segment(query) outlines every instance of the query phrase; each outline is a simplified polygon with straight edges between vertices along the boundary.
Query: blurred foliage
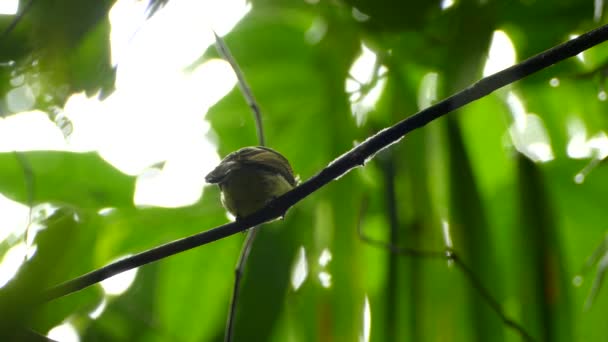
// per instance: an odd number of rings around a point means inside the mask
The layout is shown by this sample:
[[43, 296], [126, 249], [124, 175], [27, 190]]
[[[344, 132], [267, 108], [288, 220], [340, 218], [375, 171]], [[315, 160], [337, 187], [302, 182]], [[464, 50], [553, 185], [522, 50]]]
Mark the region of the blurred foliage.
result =
[[[606, 130], [605, 102], [598, 99], [608, 61], [608, 48], [604, 43], [584, 53], [585, 63], [574, 58], [513, 84], [411, 134], [361, 167], [306, 198], [289, 212], [285, 220], [268, 224], [260, 231], [246, 269], [236, 323], [236, 341], [354, 341], [364, 337], [364, 306], [369, 301], [372, 341], [519, 341], [518, 335], [501, 321], [458, 269], [443, 261], [401, 257], [362, 243], [355, 231], [358, 225], [372, 238], [411, 248], [440, 251], [446, 246], [444, 230], [449, 229], [455, 249], [513, 320], [520, 322], [538, 341], [600, 341], [608, 339], [604, 316], [608, 306], [608, 294], [598, 288], [606, 268], [604, 236], [608, 170], [600, 165], [579, 185], [573, 178], [589, 161], [568, 156], [572, 120], [579, 120], [590, 137]], [[456, 1], [449, 9], [440, 8], [449, 1], [348, 0], [324, 1], [253, 0], [252, 9], [225, 39], [260, 104], [268, 145], [284, 153], [304, 181], [356, 143], [419, 110], [429, 89], [421, 86], [430, 75], [437, 75], [436, 98], [448, 96], [481, 78], [493, 31], [502, 30], [510, 36], [520, 61], [607, 21], [593, 21], [593, 1]], [[200, 203], [177, 209], [133, 207], [135, 179], [116, 170], [94, 153], [40, 152], [21, 153], [31, 166], [31, 175], [13, 153], [0, 153], [0, 194], [21, 203], [48, 204], [57, 211], [39, 224], [43, 229], [35, 235], [36, 254], [24, 264], [15, 278], [0, 291], [1, 336], [14, 337], [19, 325], [44, 333], [65, 320], [75, 325], [83, 341], [221, 341], [242, 235], [228, 238], [138, 269], [135, 284], [121, 296], [105, 296], [106, 309], [97, 320], [88, 316], [104, 297], [98, 285], [38, 307], [31, 307], [37, 291], [98, 268], [116, 259], [226, 222], [216, 187], [206, 188]], [[74, 91], [107, 94], [113, 88], [114, 72], [109, 59], [109, 11], [113, 1], [35, 0], [14, 29], [0, 38], [0, 112], [12, 114], [6, 95], [26, 83], [33, 85], [34, 102], [19, 110], [42, 109], [52, 115]], [[207, 113], [221, 156], [257, 141], [251, 112], [236, 87]], [[375, 80], [384, 87], [377, 103], [367, 112], [352, 113], [344, 84], [363, 44], [376, 53], [385, 71]], [[543, 163], [533, 162], [513, 146], [514, 118], [508, 104], [509, 93], [519, 96], [527, 112], [538, 115], [547, 132], [554, 160]], [[307, 278], [298, 289], [292, 285], [294, 267], [301, 252], [307, 263]], [[11, 236], [0, 244], [2, 256], [23, 240], [23, 236]], [[597, 275], [575, 279], [587, 261], [597, 268]], [[166, 0], [155, 0], [148, 5], [150, 15], [163, 10]], [[196, 63], [218, 56], [212, 46]], [[1, 16], [0, 29], [7, 28], [15, 17]], [[36, 183], [34, 193], [27, 194], [27, 179]], [[549, 85], [552, 78], [559, 79], [559, 86]]]
[[[69, 96], [76, 92], [85, 91], [89, 94], [99, 93], [102, 98], [106, 96], [113, 90], [115, 74], [110, 59], [110, 23], [107, 13], [115, 1], [110, 0], [94, 1], [63, 0], [34, 1], [21, 1], [22, 16], [0, 16], [0, 58], [0, 62], [8, 65], [0, 68], [0, 92], [4, 95], [13, 87], [27, 84], [31, 89], [33, 100], [18, 110], [42, 109], [53, 115], [54, 109], [62, 107]], [[3, 95], [0, 105], [0, 113], [4, 116], [15, 112]], [[16, 24], [12, 30], [6, 30], [12, 25], [14, 20]]]

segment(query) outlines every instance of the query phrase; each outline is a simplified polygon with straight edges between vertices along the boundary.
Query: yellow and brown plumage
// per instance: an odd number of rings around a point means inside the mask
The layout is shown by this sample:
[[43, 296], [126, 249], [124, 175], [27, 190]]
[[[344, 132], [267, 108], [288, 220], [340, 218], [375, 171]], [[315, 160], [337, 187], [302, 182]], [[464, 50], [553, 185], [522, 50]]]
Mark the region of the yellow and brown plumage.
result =
[[287, 159], [276, 151], [266, 147], [259, 146], [242, 148], [226, 156], [215, 169], [204, 178], [209, 183], [218, 184], [222, 193], [222, 203], [230, 213], [238, 218], [246, 216], [262, 208], [268, 201], [281, 195], [292, 189], [297, 185], [297, 181], [293, 174], [292, 169]]

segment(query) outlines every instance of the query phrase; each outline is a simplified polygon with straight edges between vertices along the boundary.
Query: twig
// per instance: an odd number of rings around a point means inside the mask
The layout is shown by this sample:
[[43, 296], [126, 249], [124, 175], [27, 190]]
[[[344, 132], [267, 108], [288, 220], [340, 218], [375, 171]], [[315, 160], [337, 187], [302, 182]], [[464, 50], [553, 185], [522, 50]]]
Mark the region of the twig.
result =
[[[458, 93], [401, 121], [393, 126], [385, 129], [336, 159], [316, 175], [285, 194], [269, 202], [266, 206], [255, 213], [238, 221], [168, 243], [121, 260], [61, 284], [43, 293], [41, 300], [51, 300], [85, 288], [117, 274], [223, 238], [284, 215], [289, 208], [315, 191], [358, 166], [364, 165], [365, 161], [371, 158], [379, 151], [397, 142], [408, 133], [423, 126], [444, 115], [484, 96], [504, 86], [514, 82], [601, 43], [608, 39], [608, 24], [537, 55], [509, 68], [487, 77]], [[431, 255], [441, 255], [434, 251]], [[425, 256], [425, 253], [412, 253]]]
[[[389, 242], [393, 245], [398, 244], [399, 221], [397, 203], [397, 197], [395, 183], [396, 176], [395, 171], [395, 158], [391, 150], [385, 151], [384, 152], [386, 158], [380, 158], [385, 182], [385, 187], [384, 191], [385, 197], [385, 208], [389, 223]], [[387, 291], [386, 297], [387, 315], [386, 319], [387, 323], [387, 335], [389, 341], [397, 341], [397, 313], [396, 308], [398, 288], [398, 257], [393, 253], [389, 254], [388, 268]], [[363, 219], [367, 210], [367, 197], [360, 209], [358, 224], [360, 232]]]
[[24, 235], [24, 239], [26, 250], [24, 257], [27, 260], [28, 250], [27, 252], [29, 232], [32, 222], [33, 209], [34, 203], [35, 181], [32, 167], [25, 155], [18, 151], [13, 151], [14, 154], [23, 171], [25, 188], [26, 188], [28, 211], [28, 217], [27, 224]]
[[588, 310], [590, 309], [602, 286], [607, 267], [608, 261], [608, 233], [606, 233], [601, 243], [589, 258], [583, 268], [579, 273], [581, 276], [586, 273], [597, 263], [596, 271], [596, 275], [584, 305], [584, 310]]
[[229, 342], [233, 340], [234, 324], [236, 317], [236, 313], [240, 290], [240, 286], [245, 266], [249, 256], [253, 243], [258, 231], [257, 227], [254, 227], [249, 230], [245, 241], [243, 245], [235, 271], [235, 278], [229, 311], [228, 318], [226, 324], [224, 340], [225, 342]]
[[372, 239], [364, 234], [362, 230], [361, 218], [358, 223], [357, 231], [360, 239], [370, 245], [388, 250], [393, 254], [404, 256], [423, 258], [444, 259], [452, 262], [461, 269], [466, 278], [470, 281], [471, 285], [479, 294], [483, 299], [500, 318], [504, 324], [516, 331], [527, 341], [535, 341], [530, 334], [518, 323], [508, 317], [504, 312], [499, 302], [493, 298], [489, 291], [485, 288], [480, 280], [475, 275], [471, 268], [467, 266], [453, 249], [447, 248], [443, 251], [432, 251], [420, 250], [397, 246], [393, 244]]
[[254, 114], [258, 138], [260, 146], [265, 146], [265, 140], [260, 109], [254, 97], [250, 87], [249, 87], [239, 66], [221, 37], [214, 31], [213, 31], [215, 38], [216, 49], [222, 58], [229, 62], [237, 78], [240, 89], [247, 103]]
[[[261, 114], [259, 107], [248, 84], [245, 79], [241, 70], [224, 41], [214, 30], [216, 48], [218, 52], [231, 66], [237, 78], [239, 86], [244, 97], [253, 112], [257, 130], [258, 142], [260, 146], [265, 146], [265, 139]], [[243, 245], [241, 251], [237, 265], [235, 269], [235, 278], [231, 301], [226, 325], [225, 338], [225, 342], [231, 342], [233, 337], [234, 324], [237, 310], [240, 291], [240, 286], [244, 270], [257, 233], [258, 227], [254, 227], [248, 231], [247, 236]]]

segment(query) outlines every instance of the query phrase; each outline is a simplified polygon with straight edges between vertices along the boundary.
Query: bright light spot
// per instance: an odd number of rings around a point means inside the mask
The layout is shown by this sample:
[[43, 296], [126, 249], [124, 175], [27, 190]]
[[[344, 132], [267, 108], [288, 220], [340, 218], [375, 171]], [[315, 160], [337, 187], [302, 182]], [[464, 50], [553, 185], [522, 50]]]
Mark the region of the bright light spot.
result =
[[550, 79], [549, 83], [551, 87], [558, 87], [560, 84], [559, 78], [555, 77], [554, 77]]
[[607, 94], [605, 90], [600, 90], [598, 93], [598, 100], [602, 101], [606, 101], [607, 97]]
[[[28, 238], [27, 242], [28, 246], [32, 246], [38, 233], [43, 230], [47, 228], [46, 224], [49, 222], [45, 221], [58, 211], [63, 209], [48, 203], [41, 203], [36, 205], [32, 209], [32, 218], [28, 228]], [[71, 213], [75, 216], [75, 211]]]
[[28, 245], [27, 251], [26, 254], [26, 258], [27, 260], [31, 260], [35, 255], [37, 251], [37, 245]]
[[594, 151], [597, 158], [602, 160], [608, 157], [608, 137], [605, 132], [601, 131], [589, 139], [588, 144]]
[[517, 150], [535, 162], [546, 162], [551, 160], [554, 158], [547, 131], [541, 118], [534, 114], [528, 114], [520, 127], [516, 124], [511, 125], [509, 131], [514, 145]]
[[314, 45], [320, 42], [327, 33], [328, 26], [326, 21], [321, 17], [316, 17], [311, 26], [305, 33], [305, 41], [311, 45]]
[[63, 323], [63, 324], [56, 326], [50, 330], [47, 334], [48, 338], [55, 341], [68, 342], [79, 342], [80, 340], [79, 336], [76, 330], [72, 324], [68, 323]]
[[61, 208], [57, 206], [47, 202], [48, 203], [41, 203], [34, 206], [32, 210], [32, 220], [35, 221], [41, 222], [52, 216], [55, 212], [61, 209]]
[[211, 171], [213, 167], [219, 163], [220, 159], [212, 145], [202, 140], [193, 139], [189, 147], [185, 141], [181, 150], [174, 151], [161, 170], [155, 169], [149, 169], [137, 179], [134, 201], [135, 205], [154, 205], [168, 207], [178, 207], [195, 203], [199, 200], [202, 193], [201, 189], [206, 184], [202, 175], [206, 174]]
[[322, 286], [325, 288], [327, 288], [331, 287], [331, 276], [328, 272], [324, 271], [320, 271], [322, 272], [319, 272], [318, 277]]
[[107, 305], [107, 301], [105, 297], [104, 297], [98, 306], [92, 311], [88, 314], [89, 317], [94, 320], [100, 317], [103, 312], [104, 312]]
[[506, 99], [508, 106], [513, 117], [515, 123], [519, 129], [525, 129], [525, 123], [527, 112], [524, 105], [522, 100], [513, 92], [509, 92]]
[[584, 123], [578, 118], [574, 117], [568, 121], [568, 133], [569, 139], [567, 147], [567, 153], [570, 158], [581, 159], [592, 157], [602, 160], [608, 156], [608, 137], [605, 132], [602, 131], [590, 138], [587, 138], [587, 132]]
[[359, 82], [349, 78], [347, 78], [345, 84], [346, 91], [349, 93], [352, 93], [351, 98], [350, 100], [353, 101], [358, 97], [353, 95], [355, 95], [355, 94], [359, 89], [361, 85]]
[[27, 250], [25, 243], [21, 242], [11, 247], [4, 255], [0, 264], [0, 287], [4, 287], [16, 274], [19, 269], [23, 263]]
[[355, 20], [359, 22], [364, 22], [369, 20], [370, 18], [370, 16], [362, 12], [358, 9], [354, 7], [352, 9], [352, 15]]
[[433, 104], [437, 99], [437, 93], [438, 73], [434, 72], [429, 72], [423, 76], [420, 85], [418, 92], [418, 108], [421, 110], [427, 108]]
[[97, 214], [101, 216], [108, 216], [115, 211], [116, 211], [116, 208], [108, 207], [107, 208], [103, 208], [99, 210], [98, 210]]
[[38, 233], [43, 230], [47, 228], [44, 221], [38, 221], [32, 218], [32, 222], [27, 226], [27, 239], [26, 243], [28, 247], [29, 245], [28, 253], [29, 255], [31, 249], [36, 247], [34, 243], [35, 240]]
[[516, 61], [516, 54], [514, 46], [508, 35], [504, 31], [498, 30], [494, 32], [483, 73], [483, 77], [488, 76], [514, 65]]
[[81, 222], [81, 219], [80, 214], [79, 216], [77, 212], [74, 212], [72, 215], [73, 220], [77, 223]]
[[[22, 235], [29, 222], [29, 208], [21, 203], [12, 200], [0, 194], [0, 213], [2, 213], [2, 218], [0, 221], [0, 242], [2, 242], [10, 236], [11, 234], [17, 236]], [[2, 124], [0, 121], [0, 128]], [[0, 140], [2, 136], [0, 133]]]
[[351, 110], [353, 114], [356, 118], [356, 122], [359, 127], [364, 123], [368, 113], [374, 108], [384, 89], [386, 83], [386, 79], [379, 79], [374, 87], [365, 94], [361, 94], [364, 96], [360, 100], [353, 103], [351, 103]]
[[567, 155], [571, 158], [578, 159], [587, 158], [591, 156], [591, 150], [587, 143], [587, 135], [586, 128], [583, 122], [577, 117], [574, 117], [568, 120], [567, 127], [569, 139], [567, 146]]
[[[236, 220], [236, 217], [226, 210], [225, 214], [227, 219], [232, 222]], [[223, 197], [223, 194], [222, 195]]]
[[578, 275], [574, 277], [572, 282], [575, 287], [579, 287], [581, 286], [583, 282], [583, 278], [579, 275]]
[[[147, 2], [120, 0], [112, 8], [109, 15], [112, 26], [111, 38], [112, 44], [112, 61], [122, 67], [124, 63], [128, 64], [129, 73], [135, 72], [140, 74], [132, 79], [137, 82], [137, 78], [149, 79], [150, 69], [155, 71], [155, 77], [159, 77], [168, 68], [180, 68], [192, 62], [201, 55], [214, 40], [211, 28], [222, 36], [231, 30], [238, 21], [249, 11], [251, 6], [243, 0], [207, 1], [170, 1], [150, 19], [145, 20], [147, 13]], [[121, 82], [117, 74], [117, 85]]]
[[513, 117], [513, 123], [509, 129], [513, 144], [517, 150], [535, 162], [547, 162], [554, 158], [548, 134], [542, 120], [537, 114], [527, 113], [522, 100], [513, 92], [509, 92], [507, 96], [507, 104]]
[[442, 10], [445, 10], [450, 8], [455, 4], [455, 0], [442, 0], [441, 5], [440, 5]]
[[364, 302], [363, 315], [363, 330], [359, 340], [362, 342], [368, 342], [370, 341], [371, 331], [371, 309], [368, 296], [366, 294]]
[[[211, 126], [204, 119], [205, 112], [235, 86], [236, 78], [228, 63], [222, 60], [211, 60], [193, 69], [188, 68], [214, 41], [211, 26], [220, 35], [226, 34], [251, 8], [244, 0], [236, 0], [216, 2], [202, 1], [171, 1], [149, 20], [145, 20], [147, 2], [120, 0], [110, 10], [112, 62], [117, 65], [116, 91], [102, 102], [96, 96], [88, 97], [84, 94], [75, 94], [69, 98], [62, 113], [73, 125], [67, 148], [74, 151], [98, 151], [101, 157], [123, 172], [132, 175], [138, 175], [159, 162], [165, 163], [163, 169], [154, 175], [147, 174], [139, 178], [134, 201], [139, 205], [153, 205], [174, 207], [192, 204], [200, 198], [204, 184], [203, 175], [219, 162], [215, 149], [206, 138]], [[32, 137], [30, 125], [25, 133], [21, 131], [20, 137]], [[0, 133], [0, 141], [5, 137]]]
[[[361, 54], [354, 62], [350, 69], [349, 74], [357, 81], [362, 84], [369, 83], [374, 77], [374, 66], [377, 60], [377, 55], [364, 44], [361, 44]], [[351, 92], [358, 89], [351, 89], [347, 88], [347, 91]]]
[[17, 14], [19, 5], [19, 0], [0, 0], [0, 15], [13, 15]]
[[536, 142], [528, 144], [528, 151], [537, 158], [537, 161], [544, 162], [552, 160], [554, 158], [551, 147], [547, 142], [543, 141], [544, 142]]
[[442, 219], [442, 223], [441, 221], [443, 235], [445, 246], [448, 248], [453, 248], [453, 244], [450, 232], [450, 227], [448, 221], [444, 219]]
[[576, 174], [574, 178], [574, 182], [577, 184], [581, 184], [583, 183], [585, 179], [585, 175], [579, 172], [579, 173]]
[[104, 291], [108, 295], [119, 295], [125, 292], [132, 284], [135, 279], [137, 273], [137, 269], [133, 269], [123, 272], [104, 280], [100, 283]]
[[24, 112], [12, 115], [0, 121], [0, 152], [39, 150], [65, 150], [67, 145], [64, 137], [61, 131], [49, 118], [47, 114], [39, 111], [32, 111], [30, 112]]
[[117, 65], [122, 55], [128, 50], [132, 40], [145, 23], [147, 16], [146, 10], [148, 6], [148, 2], [142, 1], [126, 1], [122, 0], [115, 3], [110, 10], [108, 15], [111, 23], [110, 39], [112, 44], [111, 53], [111, 57], [112, 65]]
[[[585, 63], [585, 57], [584, 52], [580, 52], [582, 53], [577, 54], [576, 58], [582, 63]], [[577, 34], [571, 34], [569, 37], [570, 40], [578, 38], [580, 36]]]
[[[164, 80], [170, 84], [161, 87], [155, 81], [138, 89], [125, 90], [117, 89], [115, 93], [101, 103], [94, 99], [89, 99], [83, 94], [72, 96], [66, 105], [65, 114], [72, 122], [74, 129], [70, 139], [71, 145], [80, 150], [98, 150], [102, 157], [127, 174], [136, 175], [147, 169], [151, 165], [165, 161], [169, 164], [175, 163], [181, 173], [179, 178], [181, 182], [199, 182], [198, 186], [191, 184], [188, 188], [200, 195], [200, 188], [203, 184], [201, 175], [217, 158], [215, 150], [205, 138], [204, 134], [210, 130], [209, 124], [203, 120], [203, 114], [211, 106], [232, 89], [237, 80], [226, 61], [212, 60], [200, 66], [188, 75], [172, 74], [173, 81]], [[112, 132], [110, 140], [107, 132]], [[144, 83], [144, 80], [131, 81]]]
[[357, 125], [361, 126], [364, 122], [368, 113], [374, 108], [384, 88], [386, 82], [382, 75], [387, 71], [384, 66], [377, 67], [377, 55], [363, 44], [361, 46], [362, 53], [355, 61], [351, 67], [349, 74], [351, 78], [347, 78], [345, 84], [346, 91], [350, 93], [351, 111], [356, 119]]
[[32, 89], [29, 85], [23, 85], [18, 87], [14, 88], [7, 92], [6, 97], [6, 104], [8, 111], [13, 113], [25, 111], [32, 109], [35, 103], [35, 95]]
[[329, 261], [331, 261], [332, 257], [332, 255], [328, 248], [324, 248], [322, 251], [318, 261], [320, 266], [324, 267], [328, 265]]
[[595, 0], [594, 3], [594, 21], [596, 22], [600, 22], [602, 16], [603, 10], [604, 0]]
[[292, 270], [291, 283], [294, 291], [297, 291], [301, 286], [305, 280], [308, 274], [308, 266], [306, 258], [306, 254], [305, 250], [303, 246], [301, 246], [298, 252], [298, 256], [295, 265]]
[[[451, 236], [449, 223], [446, 219], [442, 219], [441, 223], [442, 227], [442, 229], [443, 237], [446, 248], [451, 249], [453, 248], [453, 244]], [[450, 266], [454, 263], [452, 259], [448, 259], [448, 266]]]

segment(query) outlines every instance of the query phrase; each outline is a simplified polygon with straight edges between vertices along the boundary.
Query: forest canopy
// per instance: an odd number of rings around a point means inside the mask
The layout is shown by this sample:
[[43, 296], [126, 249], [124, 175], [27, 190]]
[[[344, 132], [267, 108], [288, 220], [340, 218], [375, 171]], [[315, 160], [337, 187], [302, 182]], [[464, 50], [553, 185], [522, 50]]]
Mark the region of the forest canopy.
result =
[[[102, 267], [185, 237], [215, 228], [233, 220], [221, 205], [219, 187], [204, 183], [204, 176], [232, 151], [259, 144], [259, 123], [263, 126], [265, 144], [286, 156], [302, 183], [312, 178], [338, 158], [382, 131], [497, 72], [608, 23], [603, 1], [538, 1], [258, 0], [246, 1], [143, 0], [93, 1], [65, 0], [23, 0], [0, 16], [0, 297], [0, 336], [19, 340], [36, 334], [63, 341], [222, 341], [235, 277], [234, 269], [246, 235], [236, 234], [154, 262], [52, 300], [40, 300], [40, 293]], [[246, 265], [234, 325], [234, 341], [520, 341], [528, 335], [535, 341], [606, 341], [605, 321], [608, 295], [601, 286], [608, 253], [604, 196], [608, 190], [608, 174], [603, 162], [608, 154], [605, 83], [608, 49], [605, 42], [490, 93], [427, 124], [361, 161], [362, 165], [316, 190], [291, 207], [283, 219], [261, 225]], [[257, 122], [231, 67], [215, 47], [214, 30], [229, 49], [260, 108], [261, 122]]]

